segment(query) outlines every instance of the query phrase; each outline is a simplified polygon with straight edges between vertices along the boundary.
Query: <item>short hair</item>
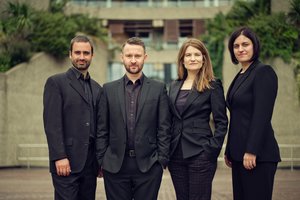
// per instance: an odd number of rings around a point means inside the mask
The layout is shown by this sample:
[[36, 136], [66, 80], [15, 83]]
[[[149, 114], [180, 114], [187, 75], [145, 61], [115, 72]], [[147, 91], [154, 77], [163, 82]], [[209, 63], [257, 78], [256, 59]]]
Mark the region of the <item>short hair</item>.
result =
[[74, 43], [80, 42], [89, 43], [91, 47], [91, 52], [93, 56], [93, 51], [94, 47], [93, 49], [93, 44], [89, 38], [87, 36], [83, 35], [79, 35], [77, 36], [76, 36], [71, 40], [70, 45], [70, 49], [69, 47], [70, 52], [72, 52]]
[[209, 52], [205, 46], [204, 43], [197, 39], [193, 38], [188, 38], [190, 39], [185, 40], [178, 52], [177, 60], [178, 80], [184, 80], [186, 79], [188, 74], [187, 70], [184, 65], [184, 58], [186, 51], [186, 49], [190, 46], [191, 46], [197, 49], [202, 53], [203, 57], [203, 65], [196, 76], [195, 80], [194, 81], [194, 88], [201, 92], [212, 87], [210, 86], [211, 81], [215, 79], [213, 69], [212, 63], [209, 54]]
[[234, 53], [234, 42], [238, 36], [243, 35], [251, 40], [253, 44], [253, 55], [250, 61], [254, 61], [258, 59], [259, 58], [260, 50], [260, 42], [256, 34], [248, 27], [240, 27], [232, 33], [229, 39], [228, 46], [228, 47], [233, 65], [234, 64], [238, 64], [239, 62], [235, 56]]
[[133, 45], [138, 45], [143, 47], [145, 53], [146, 53], [146, 49], [145, 44], [139, 37], [132, 37], [128, 39], [124, 42], [126, 43], [123, 43], [122, 47], [121, 51], [122, 50], [123, 53], [123, 50], [126, 44]]

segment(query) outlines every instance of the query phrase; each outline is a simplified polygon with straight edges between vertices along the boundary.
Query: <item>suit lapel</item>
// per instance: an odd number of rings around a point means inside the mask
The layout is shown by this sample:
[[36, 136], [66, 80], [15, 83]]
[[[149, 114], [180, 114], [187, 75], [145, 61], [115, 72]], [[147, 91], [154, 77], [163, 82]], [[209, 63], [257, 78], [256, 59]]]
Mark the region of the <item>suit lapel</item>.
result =
[[172, 109], [173, 110], [175, 115], [179, 118], [181, 118], [180, 114], [179, 114], [177, 109], [176, 108], [176, 99], [180, 90], [181, 86], [182, 88], [183, 82], [184, 81], [176, 81], [170, 90], [170, 97]]
[[117, 88], [119, 104], [122, 114], [122, 116], [125, 124], [126, 120], [126, 116], [125, 105], [126, 107], [125, 102], [125, 93], [124, 78], [120, 78], [122, 79], [119, 79]]
[[229, 108], [233, 97], [237, 91], [238, 91], [240, 87], [247, 79], [251, 73], [255, 65], [256, 65], [260, 62], [258, 61], [256, 61], [254, 62], [250, 65], [248, 69], [245, 73], [244, 76], [241, 77], [241, 82], [240, 80], [239, 84], [235, 87], [232, 86], [236, 83], [235, 82], [241, 71], [241, 69], [238, 73], [233, 80], [228, 90], [226, 98], [227, 100], [227, 106], [229, 106]]
[[182, 113], [182, 115], [195, 100], [196, 99], [201, 95], [198, 94], [200, 94], [197, 90], [193, 89], [191, 89], [190, 94], [189, 94], [187, 99], [183, 110]]
[[138, 105], [137, 112], [136, 121], [137, 121], [141, 113], [143, 107], [147, 98], [148, 92], [149, 94], [150, 84], [150, 80], [144, 75], [143, 74], [144, 78], [144, 82], [141, 89], [140, 93], [140, 97], [138, 101]]
[[99, 90], [96, 84], [92, 79], [91, 82], [91, 87], [93, 99], [93, 104], [96, 104], [99, 91]]
[[75, 75], [70, 68], [67, 72], [67, 75], [70, 81], [71, 82], [69, 82], [72, 88], [79, 93], [79, 94], [88, 104], [88, 99], [86, 97], [82, 86], [78, 80], [77, 79]]

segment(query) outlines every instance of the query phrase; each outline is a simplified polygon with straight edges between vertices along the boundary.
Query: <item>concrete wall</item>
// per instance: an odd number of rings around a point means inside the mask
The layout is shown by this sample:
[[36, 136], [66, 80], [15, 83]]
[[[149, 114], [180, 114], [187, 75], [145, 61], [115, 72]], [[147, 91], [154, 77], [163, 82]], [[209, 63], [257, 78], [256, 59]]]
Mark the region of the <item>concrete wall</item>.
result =
[[272, 0], [271, 3], [271, 12], [273, 13], [278, 12], [282, 12], [287, 13], [289, 11], [290, 7], [290, 1], [293, 1], [291, 0]]
[[[49, 55], [42, 53], [38, 53], [27, 63], [20, 64], [4, 74], [0, 74], [0, 126], [0, 167], [7, 166], [15, 166], [21, 164], [17, 159], [17, 156], [24, 156], [27, 152], [23, 150], [21, 153], [18, 148], [18, 144], [26, 143], [35, 144], [46, 143], [46, 138], [44, 133], [42, 117], [43, 110], [42, 99], [43, 91], [45, 82], [48, 77], [54, 74], [66, 71], [71, 65], [67, 57], [64, 61], [58, 62]], [[101, 83], [105, 82], [107, 63], [107, 51], [105, 45], [98, 42], [95, 46], [95, 54], [90, 69], [90, 74], [97, 82]], [[32, 156], [47, 156], [47, 149], [31, 149], [32, 153]]]
[[7, 135], [5, 131], [6, 125], [6, 105], [7, 101], [6, 92], [6, 77], [5, 75], [0, 73], [0, 163], [5, 163], [5, 160], [7, 156], [7, 151], [5, 150], [7, 146]]

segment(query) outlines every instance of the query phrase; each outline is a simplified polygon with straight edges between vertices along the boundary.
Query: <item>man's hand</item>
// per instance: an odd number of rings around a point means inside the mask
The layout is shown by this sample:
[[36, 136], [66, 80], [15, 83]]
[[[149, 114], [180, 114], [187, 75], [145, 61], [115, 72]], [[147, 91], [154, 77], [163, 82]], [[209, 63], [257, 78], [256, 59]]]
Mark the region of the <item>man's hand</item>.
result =
[[256, 155], [249, 153], [245, 153], [243, 159], [243, 164], [246, 169], [250, 170], [256, 167]]
[[71, 169], [69, 161], [66, 157], [65, 159], [63, 159], [55, 161], [55, 164], [58, 177], [59, 176], [69, 176], [71, 171]]
[[101, 166], [98, 171], [98, 178], [102, 178], [103, 176], [103, 171]]

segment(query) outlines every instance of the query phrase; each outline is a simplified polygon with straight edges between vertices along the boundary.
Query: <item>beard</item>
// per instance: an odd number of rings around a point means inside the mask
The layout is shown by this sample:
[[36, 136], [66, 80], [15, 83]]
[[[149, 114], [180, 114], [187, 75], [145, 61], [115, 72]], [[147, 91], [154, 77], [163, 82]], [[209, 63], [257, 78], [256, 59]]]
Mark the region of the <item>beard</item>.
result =
[[143, 67], [143, 65], [128, 65], [124, 64], [126, 71], [131, 74], [138, 74], [142, 71]]
[[88, 69], [89, 67], [91, 62], [87, 61], [86, 60], [83, 64], [79, 64], [78, 60], [73, 60], [72, 63], [73, 66], [80, 71], [83, 71]]

